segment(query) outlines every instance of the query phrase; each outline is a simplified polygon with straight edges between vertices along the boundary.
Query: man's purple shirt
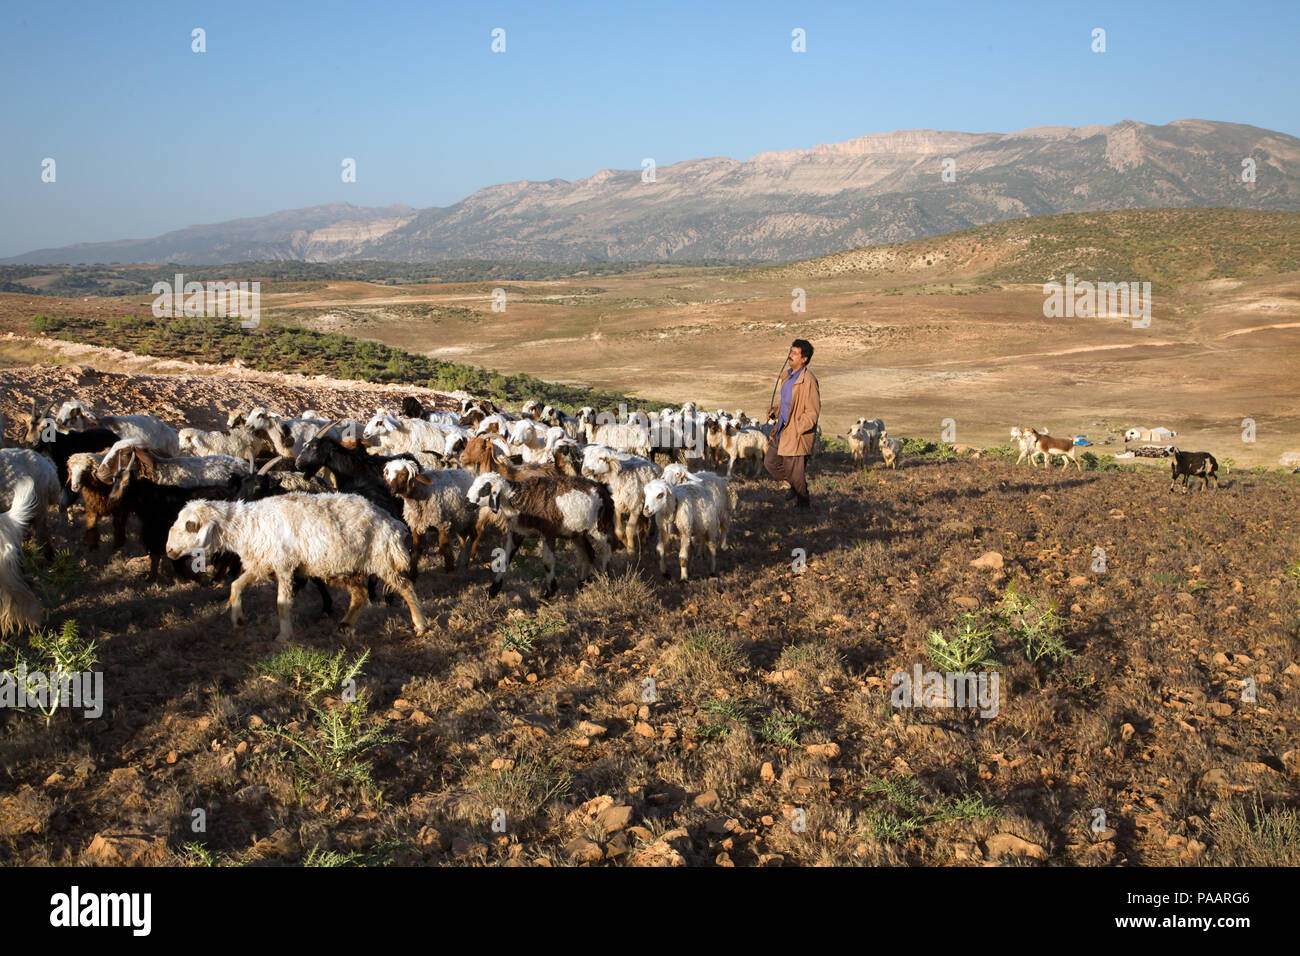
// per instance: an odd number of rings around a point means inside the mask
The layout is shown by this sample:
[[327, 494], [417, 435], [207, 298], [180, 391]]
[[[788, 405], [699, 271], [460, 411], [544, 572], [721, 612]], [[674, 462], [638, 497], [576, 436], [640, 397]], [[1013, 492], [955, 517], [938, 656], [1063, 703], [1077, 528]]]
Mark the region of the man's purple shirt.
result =
[[777, 429], [778, 434], [788, 421], [793, 387], [803, 370], [802, 368], [790, 375], [781, 387], [781, 399], [779, 411]]

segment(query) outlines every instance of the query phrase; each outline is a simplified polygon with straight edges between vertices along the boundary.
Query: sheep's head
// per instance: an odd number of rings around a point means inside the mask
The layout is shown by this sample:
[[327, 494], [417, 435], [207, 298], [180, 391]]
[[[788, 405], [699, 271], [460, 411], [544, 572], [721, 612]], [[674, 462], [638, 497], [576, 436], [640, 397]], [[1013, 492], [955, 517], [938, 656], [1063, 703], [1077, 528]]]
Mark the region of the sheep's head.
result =
[[412, 396], [408, 396], [403, 399], [401, 406], [401, 412], [403, 416], [410, 418], [422, 418], [424, 414], [424, 409], [422, 403], [416, 398]]
[[662, 480], [670, 486], [675, 486], [690, 480], [690, 473], [686, 466], [680, 463], [675, 462], [669, 464], [664, 467], [662, 475]]
[[235, 409], [230, 412], [227, 419], [227, 428], [232, 429], [247, 424], [247, 414], [239, 409]]
[[194, 428], [184, 428], [179, 431], [178, 436], [178, 444], [179, 450], [182, 455], [190, 455], [197, 454], [194, 444], [196, 435], [199, 430]]
[[[374, 440], [401, 430], [403, 425], [394, 416], [382, 411], [366, 423], [362, 430], [362, 439], [368, 441]], [[346, 438], [347, 428], [343, 429]]]
[[82, 402], [74, 400], [64, 402], [55, 416], [56, 423], [61, 427], [71, 430], [83, 430], [97, 425], [97, 419]]
[[187, 503], [181, 510], [168, 535], [166, 549], [168, 557], [174, 560], [198, 552], [209, 553], [215, 550], [219, 536], [219, 525], [221, 514], [211, 502], [199, 500]]
[[93, 474], [101, 460], [100, 456], [89, 453], [76, 453], [69, 457], [67, 465], [68, 479], [67, 478], [68, 487], [73, 494], [79, 494], [87, 476]]
[[592, 447], [586, 451], [583, 457], [582, 471], [585, 476], [596, 478], [601, 478], [611, 474], [615, 468], [615, 458], [610, 449], [599, 447]]
[[474, 436], [468, 440], [460, 455], [460, 459], [463, 464], [473, 469], [476, 473], [481, 474], [485, 471], [491, 470], [492, 458], [492, 447], [487, 438], [480, 436]]
[[408, 496], [419, 473], [415, 463], [404, 459], [396, 459], [385, 463], [383, 471], [383, 477], [390, 490], [395, 494], [402, 496]]
[[471, 503], [480, 507], [486, 506], [494, 513], [498, 512], [502, 503], [510, 500], [514, 486], [502, 476], [492, 472], [488, 472], [476, 478], [467, 493], [467, 498]]
[[581, 424], [594, 426], [596, 423], [596, 414], [594, 408], [589, 406], [585, 406], [580, 409], [578, 418]]
[[539, 402], [533, 398], [524, 403], [520, 413], [522, 417], [529, 419], [536, 420], [538, 416], [541, 406]]
[[644, 503], [643, 513], [647, 516], [652, 516], [666, 511], [675, 499], [670, 485], [662, 479], [654, 479], [646, 484], [644, 491]]
[[552, 452], [554, 462], [558, 470], [573, 477], [580, 477], [582, 469], [582, 453], [577, 442], [571, 439], [566, 438], [557, 441]]
[[444, 443], [444, 456], [451, 458], [458, 458], [464, 451], [467, 445], [468, 440], [467, 436], [461, 433], [457, 433], [446, 436]]
[[245, 419], [245, 422], [251, 430], [261, 430], [269, 428], [273, 421], [278, 421], [280, 417], [270, 412], [264, 407], [260, 406], [256, 406], [249, 411]]

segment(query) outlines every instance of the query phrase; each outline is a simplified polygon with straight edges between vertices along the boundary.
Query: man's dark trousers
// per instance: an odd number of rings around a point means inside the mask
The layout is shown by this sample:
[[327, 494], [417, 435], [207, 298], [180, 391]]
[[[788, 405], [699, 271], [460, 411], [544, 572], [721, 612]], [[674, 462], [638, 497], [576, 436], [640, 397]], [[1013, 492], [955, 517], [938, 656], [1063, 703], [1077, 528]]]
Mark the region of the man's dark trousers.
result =
[[763, 463], [768, 473], [777, 481], [787, 481], [800, 499], [808, 499], [808, 490], [805, 477], [806, 456], [782, 456], [777, 453], [779, 444], [780, 432], [774, 432], [769, 438], [768, 449]]

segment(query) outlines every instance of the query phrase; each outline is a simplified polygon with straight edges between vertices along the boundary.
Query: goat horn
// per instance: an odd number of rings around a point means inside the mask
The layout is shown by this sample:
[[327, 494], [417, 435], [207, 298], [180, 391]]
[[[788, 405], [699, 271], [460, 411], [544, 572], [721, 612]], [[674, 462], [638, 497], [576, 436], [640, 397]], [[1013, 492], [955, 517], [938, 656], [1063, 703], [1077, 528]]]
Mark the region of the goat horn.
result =
[[314, 438], [319, 438], [338, 426], [342, 420], [332, 420], [325, 426], [316, 432]]
[[284, 460], [284, 456], [277, 456], [273, 458], [259, 470], [257, 472], [258, 475], [265, 475], [271, 471], [274, 467]]

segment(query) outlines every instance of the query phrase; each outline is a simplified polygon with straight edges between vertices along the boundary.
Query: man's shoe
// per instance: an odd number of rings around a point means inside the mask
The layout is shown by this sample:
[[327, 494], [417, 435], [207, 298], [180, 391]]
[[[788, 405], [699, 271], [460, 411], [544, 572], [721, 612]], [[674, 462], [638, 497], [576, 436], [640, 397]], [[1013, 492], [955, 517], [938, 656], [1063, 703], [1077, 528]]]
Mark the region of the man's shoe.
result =
[[796, 491], [791, 486], [787, 491], [784, 497], [785, 501], [793, 500], [796, 496]]
[[799, 497], [794, 507], [798, 510], [811, 510], [811, 505], [810, 498], [806, 496]]

